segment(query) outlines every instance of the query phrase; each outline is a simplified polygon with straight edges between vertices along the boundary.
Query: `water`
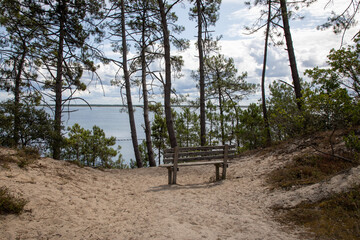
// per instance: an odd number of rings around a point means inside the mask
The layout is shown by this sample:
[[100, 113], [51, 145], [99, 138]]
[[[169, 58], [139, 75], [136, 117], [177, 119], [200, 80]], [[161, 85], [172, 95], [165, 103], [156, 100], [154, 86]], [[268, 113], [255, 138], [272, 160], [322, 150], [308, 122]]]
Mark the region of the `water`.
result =
[[[66, 130], [67, 126], [71, 126], [77, 123], [83, 128], [91, 130], [94, 125], [96, 125], [105, 131], [106, 137], [114, 136], [117, 140], [116, 145], [112, 146], [115, 150], [119, 144], [121, 147], [121, 153], [126, 164], [129, 164], [130, 160], [131, 159], [135, 160], [135, 158], [132, 144], [130, 127], [128, 113], [124, 111], [124, 107], [92, 107], [92, 110], [88, 107], [71, 107], [64, 110], [74, 111], [69, 114], [65, 113], [63, 115], [63, 122]], [[134, 115], [136, 124], [137, 135], [139, 144], [145, 139], [144, 123], [143, 116], [143, 109], [140, 107], [135, 107]], [[152, 120], [154, 114], [150, 114], [150, 119]]]

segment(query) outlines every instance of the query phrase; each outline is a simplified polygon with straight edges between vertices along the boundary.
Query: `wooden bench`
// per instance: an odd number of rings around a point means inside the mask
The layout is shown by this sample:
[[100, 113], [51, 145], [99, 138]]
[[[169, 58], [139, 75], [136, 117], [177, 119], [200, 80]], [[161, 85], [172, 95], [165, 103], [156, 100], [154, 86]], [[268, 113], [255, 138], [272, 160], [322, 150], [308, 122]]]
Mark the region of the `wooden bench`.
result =
[[215, 165], [216, 181], [220, 180], [220, 172], [219, 168], [222, 167], [222, 179], [226, 179], [226, 170], [228, 166], [228, 160], [236, 157], [235, 145], [226, 145], [222, 146], [213, 146], [191, 147], [183, 147], [181, 148], [177, 147], [164, 150], [164, 163], [158, 167], [163, 167], [168, 169], [168, 185], [176, 184], [177, 171], [179, 171], [179, 167], [197, 166], [204, 165]]

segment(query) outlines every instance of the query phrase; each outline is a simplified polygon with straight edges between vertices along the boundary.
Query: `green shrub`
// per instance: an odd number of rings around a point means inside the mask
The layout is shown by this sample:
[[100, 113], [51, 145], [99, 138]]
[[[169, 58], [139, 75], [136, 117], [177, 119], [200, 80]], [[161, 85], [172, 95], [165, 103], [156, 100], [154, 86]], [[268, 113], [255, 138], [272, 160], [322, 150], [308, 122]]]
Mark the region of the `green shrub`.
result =
[[78, 162], [81, 165], [94, 167], [113, 168], [118, 166], [112, 161], [112, 158], [118, 155], [121, 159], [120, 148], [117, 150], [110, 147], [116, 144], [116, 137], [106, 137], [105, 133], [102, 129], [95, 125], [91, 130], [84, 129], [80, 125], [76, 123], [72, 127], [68, 127], [68, 137], [64, 139], [65, 147], [63, 153], [63, 158], [66, 160]]
[[8, 188], [3, 186], [4, 187], [0, 187], [0, 214], [19, 214], [23, 211], [24, 207], [28, 202], [28, 201], [22, 198], [15, 196], [11, 194]]
[[9, 147], [10, 146], [22, 146], [20, 147], [29, 146], [36, 146], [40, 143], [44, 148], [48, 147], [51, 141], [52, 131], [52, 120], [50, 119], [50, 115], [45, 112], [45, 110], [36, 108], [32, 105], [25, 104], [21, 104], [19, 111], [20, 125], [17, 133], [20, 141], [17, 143], [14, 142], [14, 125], [15, 123], [13, 111], [14, 111], [14, 104], [11, 100], [6, 102], [0, 102], [0, 145]]
[[353, 132], [346, 136], [344, 138], [346, 148], [350, 151], [350, 152], [357, 161], [359, 159], [360, 149], [360, 140], [358, 136]]

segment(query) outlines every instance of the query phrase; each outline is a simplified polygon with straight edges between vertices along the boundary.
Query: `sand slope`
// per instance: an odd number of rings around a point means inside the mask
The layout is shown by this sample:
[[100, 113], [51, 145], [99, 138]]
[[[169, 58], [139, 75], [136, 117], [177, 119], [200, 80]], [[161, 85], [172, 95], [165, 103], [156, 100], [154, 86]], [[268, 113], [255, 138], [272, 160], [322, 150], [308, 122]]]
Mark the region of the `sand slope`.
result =
[[[0, 239], [182, 239], [266, 239], [283, 240], [302, 239], [303, 230], [290, 229], [275, 221], [271, 207], [279, 201], [285, 201], [287, 192], [270, 190], [265, 181], [265, 174], [282, 165], [292, 157], [293, 152], [270, 152], [245, 156], [230, 165], [228, 180], [212, 183], [215, 173], [214, 166], [181, 168], [178, 177], [178, 185], [167, 186], [167, 170], [158, 168], [127, 170], [108, 170], [104, 171], [88, 168], [81, 168], [63, 161], [57, 161], [47, 158], [40, 159], [25, 170], [20, 168], [15, 164], [9, 164], [10, 169], [0, 168], [0, 186], [5, 186], [29, 200], [24, 213], [18, 216], [14, 215], [0, 216]], [[6, 149], [0, 149], [0, 154], [5, 154]]]

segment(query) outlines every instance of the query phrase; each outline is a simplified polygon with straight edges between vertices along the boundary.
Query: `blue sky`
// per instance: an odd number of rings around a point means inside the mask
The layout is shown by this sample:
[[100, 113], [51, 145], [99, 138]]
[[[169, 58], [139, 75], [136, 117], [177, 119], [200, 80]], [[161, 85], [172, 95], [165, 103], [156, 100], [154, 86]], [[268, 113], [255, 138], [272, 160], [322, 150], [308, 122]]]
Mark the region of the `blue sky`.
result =
[[[223, 0], [220, 11], [220, 17], [214, 30], [213, 36], [223, 35], [220, 44], [221, 48], [220, 53], [233, 58], [239, 73], [247, 71], [248, 75], [247, 82], [260, 83], [263, 57], [264, 39], [263, 31], [250, 35], [246, 35], [245, 25], [250, 25], [259, 17], [259, 8], [248, 8], [243, 1], [235, 0]], [[302, 20], [291, 21], [290, 23], [299, 72], [302, 78], [304, 70], [317, 66], [326, 67], [326, 56], [332, 48], [339, 49], [342, 35], [335, 35], [331, 29], [324, 31], [320, 31], [315, 28], [326, 21], [332, 11], [339, 13], [345, 9], [350, 0], [335, 0], [325, 7], [329, 0], [320, 0], [307, 8], [301, 9], [299, 13], [306, 17]], [[179, 93], [189, 94], [191, 99], [198, 96], [196, 84], [189, 74], [198, 68], [197, 51], [195, 47], [196, 35], [196, 23], [188, 20], [188, 11], [186, 7], [179, 5], [175, 9], [179, 17], [179, 24], [184, 25], [186, 30], [181, 36], [190, 40], [190, 48], [184, 52], [173, 51], [173, 54], [180, 55], [184, 57], [183, 78], [173, 79], [173, 86]], [[77, 96], [82, 97], [92, 104], [122, 104], [119, 87], [111, 86], [110, 82], [118, 70], [116, 66], [110, 64], [101, 66], [98, 72], [102, 80], [103, 86], [97, 81], [93, 81], [85, 92], [79, 92]], [[280, 79], [291, 83], [291, 75], [287, 57], [286, 46], [269, 47], [266, 85]], [[359, 29], [357, 25], [346, 33], [344, 44], [352, 44], [351, 39]], [[239, 104], [243, 105], [257, 101], [260, 97], [259, 92]], [[133, 87], [133, 101], [136, 105], [142, 101], [138, 96], [139, 89]], [[0, 92], [0, 100], [8, 97], [7, 93]], [[84, 81], [88, 81], [91, 76], [84, 72]], [[104, 49], [109, 54], [114, 55], [105, 44]], [[161, 95], [156, 95], [153, 99], [162, 101]], [[77, 104], [84, 103], [77, 100]]]

